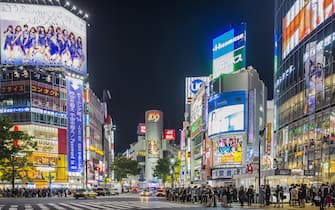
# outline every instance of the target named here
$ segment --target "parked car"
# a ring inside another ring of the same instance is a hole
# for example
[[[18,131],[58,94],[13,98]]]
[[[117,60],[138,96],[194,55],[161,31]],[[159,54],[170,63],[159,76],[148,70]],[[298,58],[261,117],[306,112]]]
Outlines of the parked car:
[[[95,193],[95,192],[91,190],[81,189],[77,189],[73,194],[73,195],[75,199],[84,198],[84,199],[93,198],[95,199],[97,195],[97,193]]]
[[[141,196],[152,196],[152,192],[147,190],[145,190],[141,192],[140,195]]]

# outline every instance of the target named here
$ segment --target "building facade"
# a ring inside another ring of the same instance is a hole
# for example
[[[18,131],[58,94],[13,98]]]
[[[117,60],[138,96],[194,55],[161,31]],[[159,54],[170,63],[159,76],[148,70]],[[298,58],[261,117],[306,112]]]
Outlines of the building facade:
[[[280,169],[288,169],[288,175],[297,175],[287,180],[288,184],[309,181],[310,184],[324,182],[335,182],[335,158],[334,154],[335,148],[333,143],[335,138],[334,128],[335,124],[334,112],[335,96],[335,76],[334,53],[335,41],[334,1],[314,0],[305,1],[299,0],[287,0],[281,1],[275,0],[275,16],[274,83],[275,117],[274,122],[276,145],[275,157],[278,162],[277,164]]]
[[[212,142],[212,152],[213,156],[212,175],[213,183],[223,183],[232,184],[236,182],[237,185],[247,186],[252,185],[257,186],[256,181],[258,177],[256,168],[260,155],[260,145],[263,145],[259,132],[264,129],[266,125],[267,95],[267,89],[254,68],[250,67],[231,74],[221,76],[213,81],[212,93],[208,103],[208,120],[207,127],[208,136]],[[251,172],[246,169],[251,166],[256,169]]]
[[[4,2],[0,2],[0,28],[7,32],[0,34],[1,55],[0,70],[0,86],[1,90],[0,99],[0,111],[1,115],[10,117],[19,128],[33,137],[38,144],[37,151],[33,152],[30,160],[34,166],[28,173],[32,180],[31,187],[44,188],[78,187],[84,185],[84,129],[83,110],[84,106],[83,95],[83,82],[87,72],[86,41],[86,21],[61,6],[51,5],[27,4]],[[65,40],[69,40],[72,48],[64,48]],[[17,180],[23,183],[28,180]],[[12,29],[15,25],[16,32]],[[36,36],[40,37],[37,41]]]

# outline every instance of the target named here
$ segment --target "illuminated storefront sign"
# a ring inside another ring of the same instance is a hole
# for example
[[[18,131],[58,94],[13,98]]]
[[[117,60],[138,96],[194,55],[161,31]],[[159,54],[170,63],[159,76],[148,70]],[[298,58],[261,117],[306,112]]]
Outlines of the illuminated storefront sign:
[[[191,103],[191,99],[195,96],[202,86],[207,84],[209,81],[209,77],[186,77],[185,82],[186,86],[185,87],[185,104],[189,104]]]
[[[58,98],[60,97],[60,95],[59,91],[51,89],[45,87],[41,87],[36,85],[31,85],[31,88],[32,92],[38,93],[41,94],[48,96],[50,96]]]
[[[146,127],[144,123],[140,123],[138,126],[138,130],[137,134],[140,136],[144,136],[146,133]]]
[[[249,93],[249,98],[248,96],[249,101],[249,105],[248,109],[249,115],[248,123],[249,121],[248,128],[248,143],[253,143],[254,141],[254,106],[255,108],[254,102],[255,104],[254,95],[254,90],[250,90]]]
[[[81,80],[74,79],[69,77],[67,80],[68,108],[68,164],[68,168],[69,172],[81,172],[83,168],[83,113],[83,84]]]
[[[272,125],[271,123],[267,123],[267,148],[266,150],[268,155],[271,155],[271,150],[272,134]]]
[[[214,79],[218,77],[222,74],[229,74],[239,70],[246,67],[246,63],[245,54],[246,54],[245,50],[246,40],[246,24],[242,24],[230,30],[218,37],[213,40],[213,77]]]
[[[17,107],[13,108],[2,108],[0,109],[0,113],[13,113],[26,112],[30,112],[30,107]]]
[[[283,72],[282,75],[280,75],[276,81],[275,86],[276,87],[278,87],[282,81],[288,77],[290,75],[291,75],[292,72],[294,72],[295,68],[293,65],[290,65],[288,69]]]
[[[42,109],[33,107],[31,108],[31,112],[35,112],[36,113],[49,115],[57,117],[66,118],[67,118],[67,115],[65,113],[57,112],[49,110]]]
[[[163,139],[166,140],[176,140],[176,133],[175,129],[164,129]]]
[[[11,94],[20,93],[24,93],[25,90],[24,85],[13,85],[11,86],[2,86],[1,89],[1,94]]]
[[[54,6],[27,4],[6,3],[0,3],[0,24],[1,32],[0,36],[1,46],[1,64],[52,66],[63,66],[77,73],[86,74],[86,68],[87,60],[86,51],[87,47],[86,40],[86,22],[61,6]]]

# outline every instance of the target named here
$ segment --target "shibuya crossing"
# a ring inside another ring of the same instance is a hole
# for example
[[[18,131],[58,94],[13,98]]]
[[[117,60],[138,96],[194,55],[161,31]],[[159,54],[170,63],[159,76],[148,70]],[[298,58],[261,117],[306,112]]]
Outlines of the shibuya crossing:
[[[111,183],[112,175],[109,164],[114,154],[114,146],[113,127],[111,118],[107,113],[107,104],[96,96],[89,86],[87,70],[87,43],[85,15],[78,16],[70,11],[65,7],[58,5],[47,5],[0,2],[0,27],[1,31],[0,40],[1,45],[0,84],[1,93],[0,98],[0,110],[1,116],[10,117],[15,124],[17,129],[33,137],[33,140],[37,142],[37,148],[29,158],[33,167],[18,173],[25,173],[24,178],[15,180],[15,186],[22,188],[78,188],[86,185],[93,186]],[[0,187],[5,189],[10,186],[8,182],[2,180]]]

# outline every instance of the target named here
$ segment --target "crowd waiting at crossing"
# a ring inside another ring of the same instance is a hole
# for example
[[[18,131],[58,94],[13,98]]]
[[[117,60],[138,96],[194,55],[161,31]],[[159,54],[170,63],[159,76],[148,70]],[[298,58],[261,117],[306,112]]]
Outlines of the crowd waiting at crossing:
[[[237,188],[232,185],[228,186],[212,187],[208,185],[189,187],[167,188],[166,191],[166,200],[174,202],[186,202],[200,204],[209,207],[223,206],[224,207],[231,207],[233,203],[243,206],[248,205],[246,206],[256,205],[260,207],[272,206],[274,207],[283,208],[284,204],[296,207],[316,206],[322,210],[326,207],[335,207],[335,185],[330,185],[327,183],[317,187],[316,186],[308,187],[304,184],[293,184],[288,187],[279,186],[271,187],[268,185],[264,185],[260,187],[259,193],[256,193],[254,186],[250,186],[247,188],[243,187]]]

